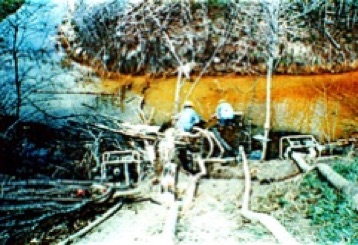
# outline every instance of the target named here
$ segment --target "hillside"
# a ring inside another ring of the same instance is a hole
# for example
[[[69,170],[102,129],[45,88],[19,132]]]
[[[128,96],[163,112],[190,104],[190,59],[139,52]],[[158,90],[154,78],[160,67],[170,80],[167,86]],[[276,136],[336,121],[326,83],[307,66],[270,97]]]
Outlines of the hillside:
[[[267,58],[273,55],[275,66],[272,90],[272,130],[277,131],[287,131],[313,134],[323,141],[329,141],[348,136],[357,129],[357,67],[358,38],[354,38],[356,34],[357,19],[353,18],[356,6],[353,4],[342,6],[330,3],[325,6],[317,5],[304,5],[300,2],[284,3],[276,7],[279,14],[273,20],[265,5],[258,4],[248,4],[244,1],[239,4],[230,3],[226,4],[199,2],[183,5],[177,1],[161,3],[144,3],[131,5],[124,9],[120,4],[101,4],[84,14],[83,10],[87,5],[81,5],[74,11],[70,21],[65,21],[59,29],[59,39],[69,58],[92,68],[102,78],[103,90],[118,93],[124,98],[127,90],[145,98],[146,107],[155,109],[154,123],[159,124],[169,121],[174,110],[175,90],[179,66],[187,67],[191,77],[182,84],[180,97],[182,101],[186,98],[193,100],[203,118],[208,120],[215,109],[218,100],[224,97],[230,101],[238,111],[243,111],[248,119],[256,126],[262,125],[265,117],[265,78],[267,70],[266,64]],[[272,25],[276,26],[274,30],[269,29]]]
[[[94,67],[103,75],[114,75],[111,73],[132,74],[151,74],[155,76],[172,76],[179,65],[193,62],[193,73],[198,74],[204,71],[208,75],[236,74],[241,75],[266,73],[266,61],[271,55],[275,60],[277,74],[320,74],[325,72],[334,73],[348,71],[357,68],[358,39],[357,34],[356,2],[343,5],[333,2],[324,4],[306,3],[299,1],[283,1],[277,6],[258,1],[254,3],[247,1],[219,3],[221,1],[156,1],[152,3],[146,1],[138,4],[104,3],[90,8],[85,4],[80,4],[59,28],[60,42],[71,58]]]
[[[327,74],[298,76],[280,75],[274,76],[272,88],[272,106],[273,110],[272,125],[274,131],[298,132],[317,135],[322,141],[326,141],[349,136],[358,128],[358,101],[356,95],[358,91],[358,72],[352,72],[337,74]],[[265,103],[265,77],[261,76],[204,76],[194,88],[189,98],[193,101],[197,110],[205,120],[209,120],[215,109],[219,99],[224,98],[231,102],[237,111],[244,111],[246,118],[246,123],[250,119],[254,125],[259,126],[263,124]],[[145,107],[148,112],[155,107],[154,124],[160,124],[168,121],[173,112],[174,104],[174,94],[176,83],[176,78],[150,78],[143,76],[123,76],[116,79],[102,79],[101,90],[113,93],[120,93],[124,91],[130,91],[145,98]],[[182,89],[183,98],[194,84],[190,82],[185,82]],[[255,133],[260,132],[261,128],[257,128]]]

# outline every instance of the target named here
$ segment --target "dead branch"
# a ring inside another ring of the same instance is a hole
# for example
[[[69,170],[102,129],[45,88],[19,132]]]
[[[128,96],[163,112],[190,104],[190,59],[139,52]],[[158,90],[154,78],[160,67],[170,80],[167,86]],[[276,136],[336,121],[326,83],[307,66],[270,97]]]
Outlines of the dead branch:
[[[151,122],[153,118],[155,110],[154,108],[151,108],[151,111],[149,115],[146,115],[146,114],[143,109],[144,103],[144,97],[141,97],[141,98],[138,103],[138,107],[137,110],[139,114],[138,116],[141,122],[145,125],[150,125]]]
[[[158,132],[158,127],[152,126],[141,125],[137,125],[121,124],[123,126],[127,128],[123,129],[116,129],[110,128],[104,125],[98,124],[95,125],[95,127],[112,132],[120,134],[131,137],[143,139],[152,140],[157,140],[157,136],[147,135],[147,133],[154,133],[158,135],[160,135]]]
[[[96,219],[96,220],[92,222],[84,228],[67,238],[59,243],[57,244],[59,245],[63,245],[68,244],[71,242],[73,242],[86,234],[94,228],[103,222],[110,217],[122,207],[123,203],[124,202],[118,202],[116,205],[111,208],[105,213],[100,217]]]
[[[196,193],[196,190],[198,186],[198,184],[201,178],[207,174],[207,170],[205,166],[205,160],[199,155],[197,155],[195,160],[196,160],[199,166],[200,170],[200,172],[193,176],[191,176],[191,178],[189,186],[187,189],[186,194],[183,201],[182,206],[182,210],[184,211],[188,209],[189,208]]]

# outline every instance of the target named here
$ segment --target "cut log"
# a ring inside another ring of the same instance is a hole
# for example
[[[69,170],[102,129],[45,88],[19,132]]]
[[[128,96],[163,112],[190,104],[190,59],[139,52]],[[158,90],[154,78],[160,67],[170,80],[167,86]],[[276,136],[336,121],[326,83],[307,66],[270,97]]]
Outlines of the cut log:
[[[64,215],[69,213],[74,212],[82,208],[90,202],[91,201],[83,201],[85,202],[77,203],[75,204],[70,206],[69,208],[58,210],[47,212],[33,219],[27,220],[22,220],[9,222],[5,224],[0,224],[0,228],[13,228],[24,227],[33,226],[33,228],[37,226],[40,222],[51,218],[57,215]]]
[[[310,166],[305,160],[305,154],[293,152],[292,157],[295,163],[305,172],[312,171],[310,170],[317,169],[322,176],[333,186],[344,193],[351,200],[353,208],[358,211],[358,185],[355,183],[349,181],[334,171],[331,167],[324,163],[320,163],[314,166]]]
[[[357,211],[358,211],[358,188],[357,184],[349,181],[340,175],[336,172],[329,166],[325,164],[321,163],[316,166],[320,174],[332,185],[339,190],[343,191],[344,194],[351,200],[353,208]]]

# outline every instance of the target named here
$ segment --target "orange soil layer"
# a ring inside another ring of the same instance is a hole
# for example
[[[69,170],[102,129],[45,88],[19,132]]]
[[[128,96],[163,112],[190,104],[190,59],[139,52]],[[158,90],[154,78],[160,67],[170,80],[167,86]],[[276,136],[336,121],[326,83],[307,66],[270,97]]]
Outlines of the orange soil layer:
[[[324,135],[335,138],[345,136],[346,132],[356,131],[358,127],[358,71],[339,74],[329,74],[298,76],[278,75],[273,77],[272,86],[272,128],[279,130],[290,130],[308,133],[319,131],[320,136]],[[202,115],[204,119],[208,119],[214,112],[219,99],[224,98],[233,104],[236,110],[242,111],[253,119],[253,123],[260,125],[264,122],[265,112],[266,84],[266,76],[235,76],[204,77],[197,83],[189,97],[193,102],[198,112]],[[131,87],[132,91],[145,97],[146,105],[156,108],[155,122],[160,123],[168,121],[173,112],[174,104],[174,95],[177,77],[156,79],[145,76],[122,76],[117,79],[103,79],[102,83],[103,89],[109,92],[115,92],[124,87]],[[195,83],[186,81],[181,90],[181,98],[184,99]]]

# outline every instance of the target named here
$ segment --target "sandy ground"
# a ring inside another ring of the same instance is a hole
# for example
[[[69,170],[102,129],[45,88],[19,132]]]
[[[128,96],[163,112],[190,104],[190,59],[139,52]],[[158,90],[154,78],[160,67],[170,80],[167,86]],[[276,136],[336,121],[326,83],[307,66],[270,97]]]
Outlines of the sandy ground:
[[[155,244],[160,238],[161,231],[164,223],[167,209],[163,206],[147,201],[146,202],[138,203],[132,206],[125,205],[124,208],[119,211],[114,215],[80,240],[73,243],[79,245],[102,244]]]
[[[258,244],[278,244],[276,240],[268,230],[258,222],[253,222],[244,218],[241,214],[242,197],[244,192],[244,180],[240,173],[239,168],[226,166],[222,168],[221,175],[226,178],[204,178],[200,180],[195,197],[189,206],[180,210],[173,241],[174,245],[241,244],[249,245]],[[118,212],[75,243],[77,245],[100,244],[169,244],[162,233],[166,219],[170,211],[170,207],[174,202],[173,196],[167,193],[162,194],[158,185],[149,187],[145,194],[157,202],[147,200],[127,203]],[[312,245],[316,244],[316,230],[311,226],[308,220],[298,206],[294,205],[289,208],[277,205],[280,196],[287,194],[286,198],[295,194],[299,181],[302,177],[290,161],[272,161],[264,163],[251,162],[250,166],[257,178],[251,182],[250,211],[260,211],[275,217],[299,243]],[[180,175],[178,187],[187,184],[189,179]],[[275,180],[269,176],[279,176]],[[271,181],[263,181],[267,179]],[[179,198],[179,202],[183,200]]]
[[[178,244],[184,245],[195,244],[276,244],[275,239],[269,234],[265,234],[264,228],[252,229],[252,225],[243,220],[239,213],[240,209],[241,197],[244,188],[242,180],[235,179],[229,180],[202,180],[198,189],[197,195],[192,206],[188,211],[184,212],[179,222],[177,233]]]
[[[266,231],[267,230],[258,224],[254,224],[242,218],[240,211],[241,195],[243,191],[243,180],[235,179],[228,180],[208,179],[203,179],[200,183],[196,196],[189,208],[181,211],[177,225],[176,230],[175,244],[181,245],[200,244],[277,244],[273,236]],[[91,232],[73,244],[79,245],[96,244],[162,244],[162,232],[166,217],[169,211],[168,195],[158,193],[155,199],[163,203],[161,205],[148,201],[139,202],[126,206]]]

